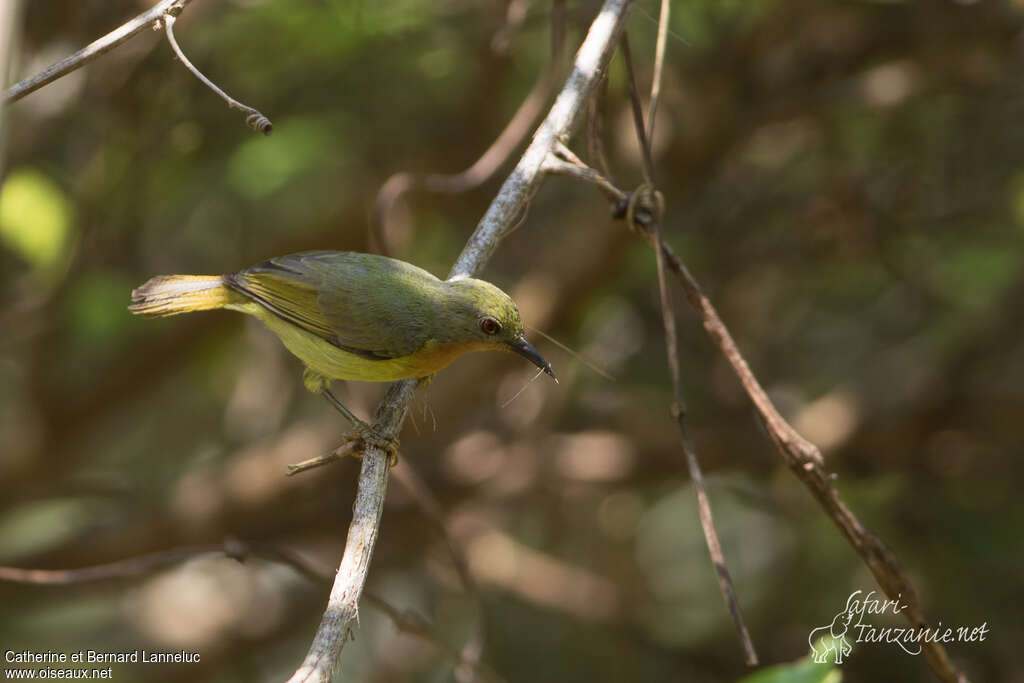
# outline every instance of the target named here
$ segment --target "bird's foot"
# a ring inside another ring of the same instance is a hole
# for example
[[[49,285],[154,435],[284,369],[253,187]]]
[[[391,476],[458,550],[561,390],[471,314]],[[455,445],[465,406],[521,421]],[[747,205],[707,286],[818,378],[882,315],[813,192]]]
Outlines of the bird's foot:
[[[394,467],[398,462],[398,456],[399,440],[396,438],[392,438],[382,433],[373,426],[364,422],[360,421],[355,423],[353,433],[350,437],[362,443],[363,449],[367,447],[375,447],[384,451],[389,456],[389,466]]]

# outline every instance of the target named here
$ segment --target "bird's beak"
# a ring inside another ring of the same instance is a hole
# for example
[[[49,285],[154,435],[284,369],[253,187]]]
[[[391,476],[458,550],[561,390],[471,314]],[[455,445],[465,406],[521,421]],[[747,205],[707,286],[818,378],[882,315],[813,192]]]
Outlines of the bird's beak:
[[[535,348],[523,335],[508,344],[509,349],[527,359],[553,378],[558,383],[557,378],[551,366],[539,353]]]

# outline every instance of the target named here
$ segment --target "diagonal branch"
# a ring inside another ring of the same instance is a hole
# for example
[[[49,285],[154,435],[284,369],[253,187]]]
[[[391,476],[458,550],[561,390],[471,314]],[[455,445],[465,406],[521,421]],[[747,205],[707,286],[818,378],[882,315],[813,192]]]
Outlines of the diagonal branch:
[[[502,238],[516,222],[544,178],[543,164],[559,140],[571,132],[590,93],[603,75],[624,26],[631,0],[606,0],[576,55],[572,71],[558,97],[513,171],[504,183],[452,268],[450,275],[474,275],[482,269]],[[352,624],[358,617],[358,606],[379,528],[388,477],[387,455],[381,449],[369,448],[364,454],[353,515],[345,550],[324,615],[305,660],[291,678],[290,683],[329,681]],[[418,382],[408,380],[392,384],[377,411],[375,425],[383,434],[393,437],[398,433]]]
[[[901,613],[918,633],[931,630],[914,587],[905,571],[889,550],[844,503],[833,483],[834,476],[826,471],[820,449],[796,431],[779,413],[740,352],[729,331],[699,284],[670,246],[656,237],[653,228],[656,217],[650,213],[631,212],[636,201],[565,150],[560,149],[547,161],[548,172],[568,175],[595,184],[610,198],[614,218],[629,217],[630,223],[655,248],[660,248],[666,266],[675,274],[691,307],[697,312],[708,335],[726,358],[754,406],[764,426],[787,466],[810,491],[824,511],[864,562],[888,597],[907,603]],[[968,683],[967,676],[953,664],[942,644],[925,638],[921,644],[926,659],[935,676],[945,683]]]
[[[821,454],[817,447],[802,437],[777,411],[744,360],[730,334],[703,290],[668,244],[660,240],[660,247],[667,264],[676,275],[689,302],[701,318],[705,329],[730,363],[757,409],[761,419],[787,465],[813,495],[869,569],[888,596],[905,602],[904,616],[919,633],[930,628],[913,585],[894,556],[876,536],[868,530],[842,500],[833,484],[833,477],[825,470]],[[946,683],[967,683],[967,678],[950,660],[945,649],[940,643],[925,639],[922,646],[928,664],[937,677]]]
[[[84,66],[128,40],[148,27],[158,27],[164,15],[170,12],[180,12],[192,0],[161,0],[156,5],[75,53],[53,64],[34,75],[26,78],[4,91],[0,99],[0,104],[10,104],[48,84]]]

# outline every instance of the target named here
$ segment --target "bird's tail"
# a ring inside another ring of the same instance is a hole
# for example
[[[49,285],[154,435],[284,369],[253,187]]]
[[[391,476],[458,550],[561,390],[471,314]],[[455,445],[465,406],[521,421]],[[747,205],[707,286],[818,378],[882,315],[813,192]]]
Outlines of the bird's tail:
[[[221,308],[231,303],[238,303],[239,295],[225,287],[223,276],[167,275],[154,277],[132,291],[129,309],[134,314],[150,317],[163,317],[189,312]]]

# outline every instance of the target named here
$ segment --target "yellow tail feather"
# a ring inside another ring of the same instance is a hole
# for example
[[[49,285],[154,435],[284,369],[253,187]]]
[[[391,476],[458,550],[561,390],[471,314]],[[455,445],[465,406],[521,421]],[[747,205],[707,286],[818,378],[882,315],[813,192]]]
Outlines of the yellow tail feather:
[[[237,303],[244,298],[225,287],[221,276],[161,275],[153,278],[131,292],[132,302],[128,309],[135,314],[150,317],[160,317],[195,311],[221,308],[232,303]]]

